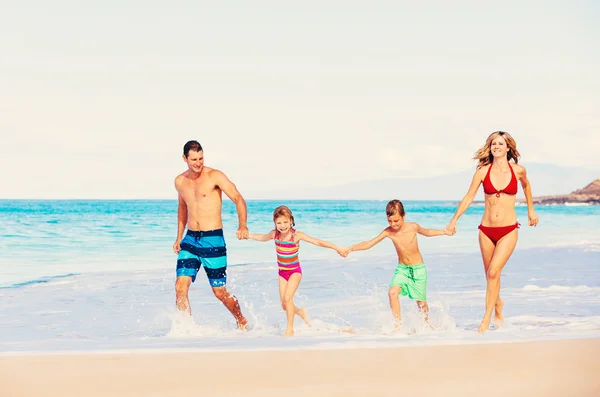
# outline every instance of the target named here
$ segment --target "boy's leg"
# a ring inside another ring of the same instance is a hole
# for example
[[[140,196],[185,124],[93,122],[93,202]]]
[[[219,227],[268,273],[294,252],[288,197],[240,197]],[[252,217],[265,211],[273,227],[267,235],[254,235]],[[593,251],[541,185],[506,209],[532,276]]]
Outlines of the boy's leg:
[[[401,290],[401,286],[391,286],[388,292],[389,301],[391,310],[395,321],[398,326],[401,321],[401,313],[400,308],[399,295]]]
[[[428,317],[429,309],[428,305],[426,301],[418,301],[418,300],[416,301],[419,308],[423,314],[424,316],[424,320],[427,321],[428,321]]]

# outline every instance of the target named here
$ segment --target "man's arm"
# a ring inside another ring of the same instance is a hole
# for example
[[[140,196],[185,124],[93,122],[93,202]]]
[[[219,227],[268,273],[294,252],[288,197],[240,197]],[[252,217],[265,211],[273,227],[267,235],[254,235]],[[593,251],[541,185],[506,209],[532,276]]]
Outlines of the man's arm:
[[[217,186],[235,203],[239,224],[237,234],[238,239],[248,239],[247,218],[247,207],[244,199],[233,182],[232,183],[222,171],[215,170],[215,178]]]
[[[174,252],[177,254],[180,252],[180,243],[183,238],[183,236],[187,224],[188,214],[187,204],[179,192],[178,185],[178,177],[175,181],[175,186],[178,193],[178,199],[177,222],[177,237],[173,247]]]
[[[178,198],[178,210],[177,215],[178,225],[177,236],[177,240],[180,241],[183,237],[187,223],[188,215],[187,205],[182,196],[179,193]]]

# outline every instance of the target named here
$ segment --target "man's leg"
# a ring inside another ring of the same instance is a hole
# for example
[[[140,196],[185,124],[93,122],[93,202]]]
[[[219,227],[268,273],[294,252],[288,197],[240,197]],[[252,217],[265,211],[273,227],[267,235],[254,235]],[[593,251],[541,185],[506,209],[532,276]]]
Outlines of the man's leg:
[[[237,325],[240,330],[246,330],[248,322],[246,318],[242,315],[240,306],[238,301],[236,297],[228,292],[225,286],[220,287],[212,287],[213,292],[216,298],[220,300],[226,307],[234,317],[236,319]]]
[[[187,276],[178,276],[176,280],[175,286],[176,296],[176,304],[178,311],[185,312],[191,315],[191,308],[188,296],[188,293],[192,278],[193,277]]]

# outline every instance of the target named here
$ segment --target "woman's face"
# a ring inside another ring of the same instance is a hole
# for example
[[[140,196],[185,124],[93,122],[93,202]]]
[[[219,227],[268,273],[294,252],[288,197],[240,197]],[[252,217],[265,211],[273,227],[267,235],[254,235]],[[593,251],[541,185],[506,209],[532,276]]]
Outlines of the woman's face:
[[[506,157],[509,150],[506,141],[503,136],[499,136],[495,138],[492,141],[490,149],[493,157],[496,158]]]

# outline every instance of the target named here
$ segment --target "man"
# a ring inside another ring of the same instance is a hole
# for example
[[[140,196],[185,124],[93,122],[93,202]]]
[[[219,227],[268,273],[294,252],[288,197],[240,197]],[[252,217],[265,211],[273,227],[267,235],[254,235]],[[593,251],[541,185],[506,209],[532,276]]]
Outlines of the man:
[[[236,187],[223,172],[204,166],[203,149],[197,141],[192,140],[185,144],[183,150],[183,158],[189,169],[175,178],[175,187],[178,193],[178,226],[177,239],[173,246],[174,252],[178,254],[175,286],[177,309],[192,315],[188,296],[189,286],[195,279],[199,269],[203,265],[214,294],[227,308],[235,318],[239,329],[244,331],[247,327],[247,320],[242,314],[237,298],[226,290],[226,247],[222,227],[222,195],[223,191],[235,204],[239,220],[237,235],[238,239],[248,239],[246,203]],[[186,226],[188,230],[184,238],[183,236]]]

